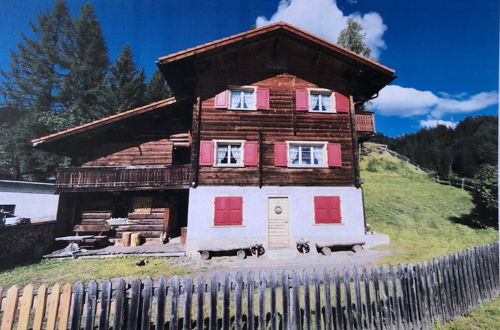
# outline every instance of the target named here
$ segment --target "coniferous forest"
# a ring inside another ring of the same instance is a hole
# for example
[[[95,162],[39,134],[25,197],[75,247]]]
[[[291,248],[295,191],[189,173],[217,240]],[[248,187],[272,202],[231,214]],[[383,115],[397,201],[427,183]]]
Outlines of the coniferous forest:
[[[137,67],[130,46],[124,45],[118,58],[113,60],[109,58],[106,42],[99,22],[90,3],[83,5],[77,17],[71,17],[65,0],[57,0],[51,10],[40,13],[30,25],[31,31],[29,35],[21,34],[16,50],[11,50],[9,70],[0,71],[0,179],[45,181],[53,175],[57,167],[70,164],[68,159],[33,148],[30,142],[31,139],[62,130],[168,97],[170,92],[159,72],[155,72],[148,82],[143,69]]]
[[[425,168],[434,172],[443,177],[457,176],[471,178],[477,173],[482,166],[487,164],[496,166],[498,157],[498,145],[497,141],[498,131],[498,116],[481,115],[475,117],[469,116],[459,122],[455,128],[449,128],[441,125],[431,129],[422,129],[415,133],[407,134],[395,138],[391,138],[379,133],[372,142],[387,144],[390,149],[408,157],[414,162]]]

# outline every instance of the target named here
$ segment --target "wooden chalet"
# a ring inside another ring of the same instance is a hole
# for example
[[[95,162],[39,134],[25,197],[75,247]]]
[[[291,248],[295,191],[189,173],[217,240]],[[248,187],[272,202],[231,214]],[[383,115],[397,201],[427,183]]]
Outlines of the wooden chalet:
[[[69,233],[75,225],[104,219],[111,223],[113,237],[120,238],[122,232],[141,232],[145,238],[158,239],[163,232],[170,237],[179,236],[182,228],[187,228],[187,253],[191,254],[210,245],[237,246],[259,242],[269,249],[293,248],[300,238],[314,242],[360,238],[364,235],[364,216],[359,174],[359,144],[374,134],[374,115],[360,107],[395,78],[394,71],[376,62],[285,23],[281,22],[252,30],[159,58],[156,63],[176,96],[31,141],[35,147],[72,157],[75,167],[58,169],[56,185],[60,195],[58,217],[59,234]]]

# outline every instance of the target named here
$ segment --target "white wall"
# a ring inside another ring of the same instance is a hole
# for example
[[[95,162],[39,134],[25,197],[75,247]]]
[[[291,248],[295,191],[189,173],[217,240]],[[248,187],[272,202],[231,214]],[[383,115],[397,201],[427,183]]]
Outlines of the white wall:
[[[190,189],[189,201],[187,241],[187,254],[193,254],[200,248],[221,246],[234,247],[240,245],[245,246],[256,241],[264,244],[267,248],[267,197],[288,197],[290,218],[289,220],[291,248],[295,248],[295,242],[302,238],[309,240],[313,243],[339,242],[355,239],[364,239],[364,223],[362,199],[362,190],[352,187],[264,187],[260,189],[256,187],[199,187]],[[215,196],[243,196],[243,226],[217,227],[213,226]],[[341,206],[342,224],[314,224],[314,196],[322,196],[340,196]]]
[[[59,196],[49,192],[37,191],[39,192],[19,192],[5,191],[0,190],[0,205],[7,204],[12,204],[16,205],[15,210],[15,215],[19,217],[24,217],[34,219],[55,220],[56,218]],[[7,218],[6,220],[8,224],[10,219],[14,218]]]

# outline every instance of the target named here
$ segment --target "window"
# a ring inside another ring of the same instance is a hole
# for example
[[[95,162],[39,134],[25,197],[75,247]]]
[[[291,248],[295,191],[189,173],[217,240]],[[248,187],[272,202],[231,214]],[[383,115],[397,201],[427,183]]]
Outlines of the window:
[[[216,142],[216,165],[221,166],[243,166],[242,157],[242,142]]]
[[[242,225],[242,215],[243,215],[242,211],[243,197],[215,197],[214,204],[214,226],[221,226]]]
[[[332,102],[331,97],[331,93],[329,92],[323,92],[311,90],[309,94],[309,111],[316,112],[332,112],[332,108],[331,104]]]
[[[246,110],[256,110],[256,104],[255,106],[256,101],[255,88],[242,88],[240,89],[231,89],[229,95],[230,93],[230,103],[229,109]]]
[[[342,221],[341,217],[340,200],[340,196],[315,196],[314,199],[315,221],[316,224],[340,224]]]
[[[325,143],[313,144],[294,144],[290,143],[288,150],[288,166],[294,166],[321,167],[325,166]]]

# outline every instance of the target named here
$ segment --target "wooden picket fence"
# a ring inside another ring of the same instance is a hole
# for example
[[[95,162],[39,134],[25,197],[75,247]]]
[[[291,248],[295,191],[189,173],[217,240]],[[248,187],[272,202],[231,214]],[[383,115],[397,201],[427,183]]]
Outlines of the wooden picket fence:
[[[485,301],[492,300],[500,293],[498,247],[496,243],[463,251],[424,263],[365,269],[308,271],[259,274],[257,279],[251,272],[245,275],[238,273],[233,278],[228,274],[219,277],[215,273],[206,281],[202,276],[194,282],[189,276],[183,278],[132,280],[127,283],[123,280],[82,283],[35,287],[30,284],[20,290],[16,284],[3,293],[0,287],[1,330],[14,329],[96,329],[322,329],[426,329],[455,318]]]

